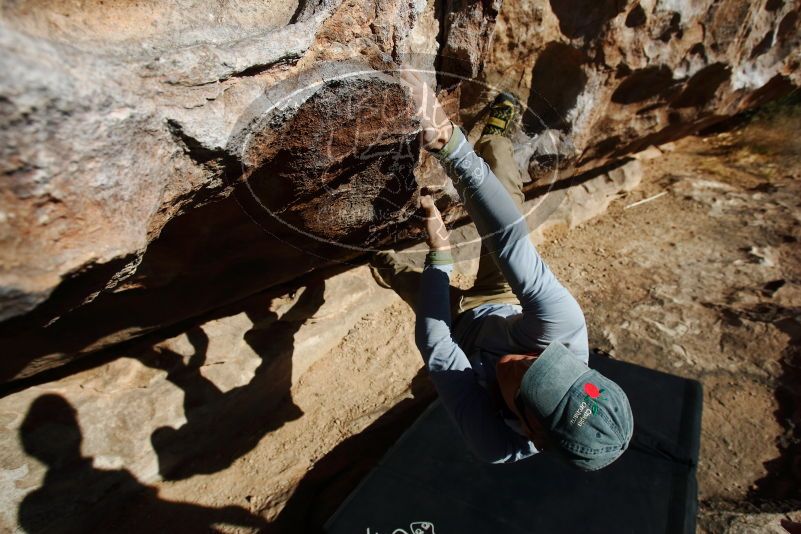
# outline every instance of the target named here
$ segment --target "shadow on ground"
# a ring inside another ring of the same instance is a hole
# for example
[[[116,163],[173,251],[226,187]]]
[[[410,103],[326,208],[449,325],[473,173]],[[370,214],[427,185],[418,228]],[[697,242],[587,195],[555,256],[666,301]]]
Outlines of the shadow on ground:
[[[138,354],[143,365],[166,371],[167,379],[183,391],[183,406],[186,422],[178,428],[166,426],[158,428],[151,434],[151,443],[158,459],[159,472],[165,480],[184,479],[195,475],[219,472],[250,451],[269,433],[304,414],[293,402],[290,393],[295,333],[324,303],[325,279],[311,279],[293,306],[280,317],[271,309],[271,297],[250,299],[232,312],[246,314],[253,326],[244,334],[244,340],[262,360],[247,384],[224,391],[202,374],[201,369],[206,363],[209,341],[207,334],[197,325],[184,330],[194,351],[188,359],[154,341]],[[20,440],[26,453],[44,464],[47,470],[42,486],[26,495],[18,510],[19,525],[27,532],[65,532],[114,531],[209,532],[218,524],[238,525],[256,532],[267,524],[260,516],[238,506],[216,508],[159,499],[157,488],[143,484],[127,469],[97,469],[92,458],[81,456],[82,435],[76,410],[60,395],[44,394],[33,402],[20,429]],[[232,314],[230,309],[219,313]]]
[[[139,531],[153,531],[156,526],[162,531],[181,532],[208,532],[221,523],[259,529],[264,527],[263,519],[238,506],[206,507],[189,503],[168,501],[159,498],[157,489],[142,484],[126,469],[99,469],[93,466],[94,459],[81,454],[82,433],[78,423],[77,412],[63,397],[53,394],[46,394],[37,398],[31,406],[20,429],[20,439],[26,452],[48,466],[42,486],[25,496],[18,510],[18,524],[28,533],[51,532],[90,532],[100,523],[112,523],[131,493],[138,493],[138,511],[136,527]]]
[[[317,281],[306,287],[298,301],[281,319],[260,300],[244,309],[253,326],[244,336],[245,341],[262,360],[249,383],[224,392],[201,373],[209,343],[208,337],[199,326],[191,329],[186,333],[195,351],[185,365],[181,355],[165,348],[151,348],[139,359],[143,364],[167,371],[167,379],[184,391],[184,410],[187,422],[179,428],[161,427],[152,432],[151,442],[158,457],[160,474],[167,480],[183,479],[194,475],[214,473],[230,466],[235,460],[253,449],[266,434],[301,416],[302,412],[293,402],[290,395],[294,336],[306,319],[314,314],[324,302],[324,281]]]
[[[769,474],[757,481],[748,496],[750,500],[758,503],[769,501],[795,501],[795,508],[801,500],[801,391],[798,386],[801,382],[801,324],[797,319],[801,314],[801,309],[780,307],[764,306],[751,311],[756,318],[771,322],[790,337],[781,359],[782,374],[775,390],[778,408],[774,414],[778,422],[788,429],[786,438],[779,442],[780,456],[764,464]]]

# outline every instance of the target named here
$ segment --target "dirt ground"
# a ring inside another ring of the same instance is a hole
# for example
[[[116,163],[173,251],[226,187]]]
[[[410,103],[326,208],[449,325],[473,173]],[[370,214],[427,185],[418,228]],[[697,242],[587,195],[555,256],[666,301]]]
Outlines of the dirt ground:
[[[767,511],[774,527],[785,514],[800,511],[801,463],[799,365],[801,361],[801,143],[801,111],[797,108],[761,115],[744,127],[717,135],[687,138],[663,149],[663,156],[643,161],[645,176],[641,188],[614,201],[607,214],[573,229],[552,229],[539,251],[580,302],[588,319],[591,344],[621,359],[702,381],[705,391],[701,458],[698,473],[701,504],[699,532],[736,532],[731,525]],[[321,523],[434,396],[413,343],[413,313],[398,299],[391,306],[362,318],[333,351],[313,365],[292,389],[292,400],[303,412],[260,440],[259,445],[224,471],[156,485],[161,500],[195,502],[204,506],[240,505],[270,522],[267,532],[304,532]],[[147,506],[134,500],[113,527],[117,531],[136,531],[137,517]],[[175,528],[166,518],[163,527]]]
[[[578,298],[588,319],[591,345],[609,351],[614,357],[701,381],[705,391],[699,471],[700,531],[722,532],[738,512],[789,512],[801,508],[801,458],[799,446],[799,370],[801,347],[801,142],[797,134],[801,125],[801,112],[793,108],[763,114],[746,127],[718,135],[686,138],[661,157],[644,162],[645,177],[640,188],[612,205],[608,214],[572,230],[560,232],[540,249],[553,269]],[[637,206],[635,201],[654,199]]]

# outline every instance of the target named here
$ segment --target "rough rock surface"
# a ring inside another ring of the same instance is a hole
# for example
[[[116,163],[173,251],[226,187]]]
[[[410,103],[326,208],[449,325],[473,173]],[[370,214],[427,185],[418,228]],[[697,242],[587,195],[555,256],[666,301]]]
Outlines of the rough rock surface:
[[[517,91],[530,108],[518,146],[533,178],[562,180],[654,144],[676,138],[799,85],[799,6],[791,1],[599,1],[417,2],[385,1],[255,2],[55,2],[3,2],[0,35],[3,182],[0,186],[0,335],[4,348],[0,380],[20,378],[69,362],[77,356],[196,316],[335,261],[355,257],[368,249],[419,236],[419,225],[413,224],[416,192],[410,175],[419,162],[408,101],[398,82],[387,72],[407,53],[424,54],[420,66],[440,68],[439,81],[454,117],[475,122],[490,96],[482,82]],[[420,180],[435,179],[431,165],[419,169]],[[529,194],[543,194],[541,182]]]
[[[686,135],[736,112],[785,92],[801,81],[798,20],[799,3],[782,1],[698,0],[690,2],[659,1],[585,0],[557,1],[520,0],[505,3],[498,20],[494,40],[482,78],[488,86],[512,90],[526,99],[529,112],[524,119],[525,130],[535,137],[549,130],[560,136],[563,165],[571,164],[583,169]],[[550,154],[541,149],[531,162],[532,174],[540,173]],[[464,98],[462,105],[468,108],[472,102]]]
[[[708,525],[708,531],[723,534],[750,534],[754,533],[767,534],[791,534],[801,527],[801,511],[786,513],[745,513],[721,512],[704,514],[704,522]]]
[[[265,436],[302,417],[307,410],[319,414],[321,425],[329,412],[304,399],[302,409],[291,393],[311,368],[334,349],[361,318],[393,304],[394,294],[377,286],[365,266],[325,279],[316,280],[285,294],[260,293],[158,343],[129,347],[106,365],[72,374],[61,380],[24,389],[1,400],[2,407],[4,455],[2,469],[0,530],[12,531],[20,527],[29,533],[55,527],[58,531],[88,531],[96,521],[114,517],[118,512],[115,495],[131,495],[157,479],[179,480],[226,471],[237,460],[251,452]],[[292,455],[274,451],[274,461],[263,464],[265,479],[294,468]],[[176,517],[175,521],[190,521],[190,531],[207,531],[211,523],[197,506]],[[381,411],[387,411],[408,386],[417,366],[410,366],[411,375],[395,381],[395,393],[385,390]],[[221,509],[207,517],[232,519],[249,515]],[[411,339],[398,339],[405,344],[406,363],[413,358]],[[328,440],[309,444],[318,447],[327,447],[339,434],[332,432]],[[75,488],[81,487],[81,502],[75,502]],[[302,433],[307,421],[292,428]],[[343,388],[354,388],[356,383],[344,383]],[[153,503],[161,501],[146,491]],[[349,355],[355,363],[362,359]]]
[[[270,207],[294,194],[287,221],[314,230],[321,226],[344,240],[366,236],[385,241],[389,232],[374,228],[370,209],[396,200],[398,176],[410,175],[415,158],[395,163],[393,152],[413,137],[406,97],[397,80],[373,70],[402,48],[426,6],[358,4],[306,6],[280,18],[273,5],[253,2],[223,7],[208,1],[210,15],[226,18],[228,9],[246,8],[259,16],[249,26],[239,27],[235,15],[226,28],[201,16],[163,20],[156,2],[148,7],[159,22],[142,38],[106,38],[103,32],[73,44],[71,36],[75,28],[104,26],[92,17],[109,17],[126,27],[136,23],[126,2],[70,16],[69,5],[7,9],[0,34],[3,50],[3,182],[1,271],[3,336],[9,351],[1,366],[4,379],[26,375],[68,361],[71,355],[108,345],[234,301],[304,273],[335,257],[354,256],[347,248],[324,254],[325,243],[304,239],[253,203],[250,185]],[[333,228],[324,225],[322,205],[352,215]],[[337,206],[331,197],[337,193],[360,209]],[[366,74],[328,81],[358,67]],[[382,151],[370,150],[383,132]],[[280,99],[269,115],[263,107]],[[411,205],[411,194],[396,203]]]

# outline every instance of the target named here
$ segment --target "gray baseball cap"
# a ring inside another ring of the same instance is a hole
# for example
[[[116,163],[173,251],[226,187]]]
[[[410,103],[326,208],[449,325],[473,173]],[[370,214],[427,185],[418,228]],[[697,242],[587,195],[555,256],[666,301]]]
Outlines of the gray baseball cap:
[[[627,449],[633,430],[633,415],[626,395],[617,384],[589,367],[561,343],[555,342],[550,344],[532,364],[522,379],[520,393],[523,401],[530,410],[539,415],[545,427],[549,429],[554,442],[558,444],[562,457],[575,466],[588,471],[598,470],[610,464]]]

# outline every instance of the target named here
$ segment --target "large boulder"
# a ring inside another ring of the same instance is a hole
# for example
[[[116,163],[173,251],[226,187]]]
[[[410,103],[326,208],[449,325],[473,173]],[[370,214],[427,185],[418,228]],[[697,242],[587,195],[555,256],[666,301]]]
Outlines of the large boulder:
[[[441,171],[429,161],[420,162],[412,111],[406,93],[391,72],[410,53],[423,69],[439,69],[438,83],[452,116],[478,129],[482,110],[497,87],[516,91],[528,107],[517,142],[522,163],[537,182],[529,194],[547,194],[549,180],[562,180],[704,127],[799,86],[798,5],[780,0],[758,2],[697,0],[693,2],[608,0],[473,2],[256,2],[128,2],[53,3],[42,0],[4,5],[0,25],[2,169],[5,178],[0,185],[0,337],[4,346],[0,380],[21,378],[64,364],[80,356],[201,314],[332,263],[351,260],[377,248],[419,237],[413,170],[424,180],[441,180]],[[453,205],[450,220],[463,213]]]
[[[418,158],[412,109],[398,79],[381,71],[390,57],[428,44],[412,31],[424,15],[433,22],[433,9],[403,3],[283,6],[248,1],[225,7],[207,1],[211,20],[200,14],[183,18],[180,11],[176,8],[98,7],[78,13],[42,6],[7,10],[0,31],[4,73],[0,86],[3,127],[2,231],[0,253],[0,331],[5,347],[0,373],[3,380],[27,376],[89,352],[218,307],[289,280],[322,265],[362,254],[362,249],[403,237],[413,206],[413,188],[406,185]],[[234,11],[247,8],[256,19],[245,23]],[[105,24],[119,24],[116,33]]]

